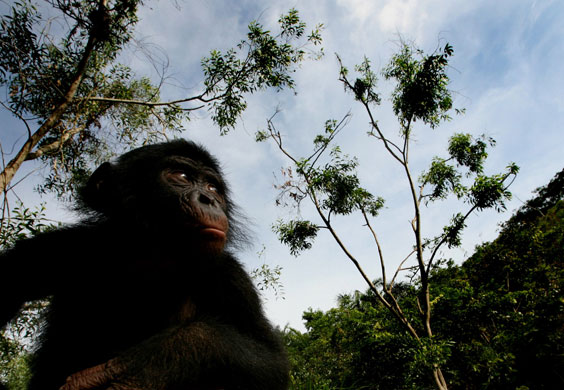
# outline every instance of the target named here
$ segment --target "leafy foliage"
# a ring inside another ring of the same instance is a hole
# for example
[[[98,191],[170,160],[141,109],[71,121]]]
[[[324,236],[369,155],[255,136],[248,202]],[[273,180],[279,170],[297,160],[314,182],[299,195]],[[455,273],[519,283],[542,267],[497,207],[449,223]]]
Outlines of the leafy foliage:
[[[447,43],[441,53],[426,55],[420,50],[415,50],[409,45],[403,44],[399,53],[393,56],[387,68],[384,69],[383,74],[386,79],[395,79],[398,83],[392,95],[394,112],[400,121],[405,123],[420,120],[434,129],[441,121],[451,118],[446,114],[452,107],[452,100],[450,92],[447,88],[449,81],[446,71],[448,64],[448,58],[453,55],[453,48]],[[415,54],[419,55],[420,59],[415,59]]]
[[[530,220],[534,220],[538,217],[543,215],[559,201],[564,198],[564,168],[552,179],[548,185],[536,189],[537,196],[534,198],[526,202],[510,220],[509,222],[517,225],[529,222]]]
[[[32,1],[24,0],[13,4],[10,15],[2,16],[0,38],[0,84],[10,91],[7,101],[2,105],[23,122],[29,131],[28,150],[6,168],[17,169],[23,158],[27,160],[39,159],[52,168],[40,191],[53,191],[60,196],[68,195],[87,174],[90,164],[106,158],[115,151],[115,144],[127,147],[140,142],[150,142],[160,138],[158,126],[178,131],[182,117],[167,115],[163,109],[152,110],[148,107],[125,107],[114,102],[93,101],[89,98],[102,95],[110,99],[132,98],[147,101],[159,101],[158,89],[144,79],[137,80],[129,68],[114,63],[123,46],[131,39],[132,29],[137,21],[136,13],[140,1],[122,0],[111,1],[106,8],[101,2],[83,1],[48,1],[56,15],[69,30],[53,32],[49,30],[50,20],[43,17]],[[112,124],[116,125],[113,131],[108,131]],[[31,130],[37,126],[41,131]]]
[[[479,175],[470,189],[468,196],[468,201],[475,206],[479,211],[487,208],[494,208],[499,211],[505,210],[505,200],[511,198],[511,193],[506,188],[504,184],[504,175],[499,175],[487,176]]]
[[[272,268],[265,264],[262,264],[261,267],[255,269],[250,273],[260,291],[264,291],[268,289],[272,290],[277,298],[279,297],[283,298],[284,292],[283,285],[281,284],[280,277],[282,273],[282,269],[279,265]]]
[[[447,160],[435,157],[432,162],[428,171],[423,173],[420,178],[420,182],[424,184],[432,187],[431,193],[427,195],[430,201],[444,199],[451,193],[461,196],[465,189],[461,183],[462,176],[453,166],[448,164]]]
[[[354,94],[356,100],[368,104],[375,104],[377,105],[381,103],[381,98],[379,94],[375,92],[376,90],[378,80],[376,74],[371,70],[370,61],[366,56],[360,65],[355,66],[355,71],[361,76],[355,79],[354,85],[351,88]],[[346,78],[348,71],[345,67],[341,67],[341,77]]]
[[[243,95],[271,87],[279,90],[285,87],[294,88],[295,83],[290,74],[292,67],[304,60],[306,52],[303,46],[294,47],[290,42],[302,38],[305,33],[306,24],[300,20],[297,10],[291,9],[286,15],[282,15],[279,21],[281,30],[275,37],[260,24],[255,21],[249,24],[247,38],[238,44],[238,50],[231,49],[224,53],[214,50],[209,57],[202,59],[202,65],[205,76],[206,95],[216,96],[210,108],[213,112],[212,119],[217,123],[224,133],[233,128],[237,119],[247,106]],[[306,40],[306,44],[317,45],[321,43],[320,31],[324,27],[319,23]],[[247,53],[242,59],[240,51]],[[323,55],[321,50],[317,55]]]
[[[483,165],[487,155],[486,151],[487,145],[494,146],[496,141],[492,138],[488,138],[483,135],[479,138],[474,140],[470,134],[465,134],[459,133],[450,138],[448,149],[449,154],[455,159],[459,166],[464,166],[468,168],[471,173],[483,173]]]
[[[0,329],[0,384],[5,383],[10,390],[26,390],[28,381],[31,379],[31,364],[33,356],[33,346],[39,337],[41,326],[44,325],[43,320],[49,304],[49,300],[39,300],[26,303],[22,308],[18,316],[3,329]]]
[[[271,267],[265,263],[258,268],[253,269],[250,273],[257,287],[261,291],[270,290],[274,293],[276,298],[280,298],[284,299],[284,288],[281,281],[282,267],[280,266]],[[266,247],[264,247],[257,253],[260,258],[265,256]]]
[[[302,251],[306,249],[310,249],[312,245],[311,241],[317,234],[320,228],[309,221],[299,220],[292,220],[286,223],[279,221],[273,226],[273,230],[278,234],[279,240],[289,246],[292,255],[297,256]]]
[[[20,240],[29,237],[56,227],[57,226],[46,219],[44,214],[46,206],[42,205],[33,210],[26,208],[23,204],[19,203],[12,211],[12,214],[9,219],[2,219],[2,224],[0,227],[0,250],[4,250],[10,247]]]
[[[312,166],[307,168],[308,179],[310,190],[322,196],[321,204],[321,208],[331,213],[342,215],[347,215],[360,209],[368,211],[371,215],[377,216],[379,209],[383,207],[384,201],[382,198],[376,198],[366,190],[360,187],[360,181],[357,176],[355,171],[358,164],[357,159],[349,159],[348,156],[342,156],[339,148],[335,148],[330,152],[331,161],[319,169]]]
[[[293,389],[303,389],[310,383],[312,388],[345,389],[404,389],[415,383],[424,388],[423,384],[430,385],[427,375],[421,375],[423,367],[414,364],[414,355],[419,349],[415,341],[404,333],[389,311],[379,304],[375,296],[369,292],[365,294],[357,292],[339,296],[337,307],[326,312],[311,309],[302,314],[307,331],[303,333],[287,328],[285,332],[292,366],[291,375]]]

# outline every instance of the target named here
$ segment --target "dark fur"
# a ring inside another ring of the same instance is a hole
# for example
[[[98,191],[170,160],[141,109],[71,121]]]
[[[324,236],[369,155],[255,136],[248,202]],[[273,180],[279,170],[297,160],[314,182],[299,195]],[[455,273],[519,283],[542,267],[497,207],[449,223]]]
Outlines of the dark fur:
[[[173,199],[157,178],[168,158],[175,156],[188,157],[221,174],[217,161],[201,147],[186,141],[173,142],[143,147],[121,156],[115,164],[105,164],[96,171],[82,193],[81,206],[88,215],[84,222],[25,240],[0,256],[0,265],[3,276],[0,285],[0,325],[11,319],[23,302],[53,296],[41,344],[32,369],[34,373],[30,390],[55,390],[62,386],[69,375],[114,359],[120,369],[110,382],[99,388],[140,389],[204,389],[287,390],[288,364],[280,339],[263,314],[259,298],[251,280],[229,249],[217,254],[193,249],[194,244],[170,213],[178,209],[178,199]],[[225,192],[225,209],[230,225],[226,248],[231,248],[241,241],[229,195]]]

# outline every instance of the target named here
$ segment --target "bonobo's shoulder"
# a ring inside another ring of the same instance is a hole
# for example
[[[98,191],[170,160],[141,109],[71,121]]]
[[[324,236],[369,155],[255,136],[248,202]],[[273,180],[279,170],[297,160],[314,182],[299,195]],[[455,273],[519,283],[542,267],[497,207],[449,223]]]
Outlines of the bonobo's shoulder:
[[[226,250],[223,254],[218,257],[218,265],[223,268],[228,272],[242,272],[246,273],[244,267],[239,259],[232,253]]]
[[[66,249],[76,247],[81,247],[93,239],[103,231],[94,224],[86,222],[79,222],[81,223],[68,224],[39,233],[33,236],[18,240],[13,247],[6,248],[5,252],[38,249],[45,251],[48,250]]]

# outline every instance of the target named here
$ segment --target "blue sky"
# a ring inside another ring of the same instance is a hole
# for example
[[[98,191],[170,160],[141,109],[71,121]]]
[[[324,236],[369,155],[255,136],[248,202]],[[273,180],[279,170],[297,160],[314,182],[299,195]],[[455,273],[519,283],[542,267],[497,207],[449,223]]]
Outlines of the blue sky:
[[[360,159],[359,173],[365,187],[387,200],[387,207],[373,223],[383,242],[388,269],[394,269],[411,247],[409,200],[400,167],[388,158],[380,144],[366,137],[368,118],[338,82],[338,67],[334,53],[338,53],[350,70],[367,55],[376,70],[384,65],[397,48],[398,36],[411,40],[428,52],[448,41],[455,49],[449,72],[456,107],[466,108],[466,113],[434,130],[418,126],[412,157],[412,169],[417,176],[434,155],[442,153],[451,133],[463,131],[476,135],[485,134],[497,139],[497,146],[490,153],[488,173],[498,172],[514,160],[522,169],[512,188],[514,195],[506,213],[486,212],[472,216],[463,238],[463,248],[444,254],[460,262],[481,242],[495,238],[499,223],[507,219],[522,202],[530,198],[534,189],[547,183],[564,165],[564,96],[562,92],[564,85],[564,1],[488,0],[318,0],[304,1],[256,0],[176,1],[147,2],[140,14],[141,20],[136,30],[136,39],[157,44],[168,56],[170,82],[162,96],[174,98],[198,92],[202,78],[200,60],[212,49],[224,50],[237,44],[244,36],[247,24],[254,19],[273,29],[279,16],[293,6],[307,24],[325,23],[323,36],[326,56],[320,61],[306,63],[296,72],[297,94],[266,92],[249,98],[249,107],[237,128],[222,138],[205,112],[199,112],[186,126],[184,137],[203,143],[222,160],[237,202],[252,222],[256,246],[239,256],[250,270],[264,263],[283,266],[284,300],[265,293],[267,314],[278,326],[290,325],[302,329],[301,313],[309,307],[326,310],[334,305],[338,294],[366,289],[364,283],[352,265],[328,236],[322,234],[309,252],[295,259],[277,240],[270,227],[277,218],[294,215],[294,211],[276,208],[275,178],[287,162],[272,144],[254,143],[254,133],[263,127],[277,106],[283,111],[276,117],[276,127],[285,135],[288,148],[299,157],[310,152],[314,135],[321,132],[326,119],[339,119],[350,111],[354,117],[337,140],[343,151]],[[372,279],[380,277],[374,249],[359,217],[339,219],[339,230]],[[424,210],[424,228],[430,234],[439,231],[456,209],[453,201]],[[122,58],[140,75],[156,75],[140,52],[128,50]],[[397,124],[387,101],[374,111],[382,128],[392,135],[397,134]],[[74,217],[62,206],[49,203],[51,214],[64,221]],[[25,200],[38,201],[27,185],[18,192]],[[314,219],[314,215],[309,207],[302,207],[301,216]],[[381,81],[381,92],[389,92],[392,86]],[[257,255],[263,244],[267,248],[261,258]]]

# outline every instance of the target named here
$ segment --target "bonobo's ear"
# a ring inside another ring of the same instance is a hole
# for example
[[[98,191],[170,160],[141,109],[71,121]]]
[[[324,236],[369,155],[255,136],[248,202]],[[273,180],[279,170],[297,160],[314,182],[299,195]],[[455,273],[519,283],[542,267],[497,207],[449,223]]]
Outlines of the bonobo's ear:
[[[83,203],[87,206],[95,210],[106,214],[112,206],[113,200],[114,186],[112,183],[114,167],[111,163],[105,162],[96,169],[90,177],[86,185],[83,189],[81,195]]]

